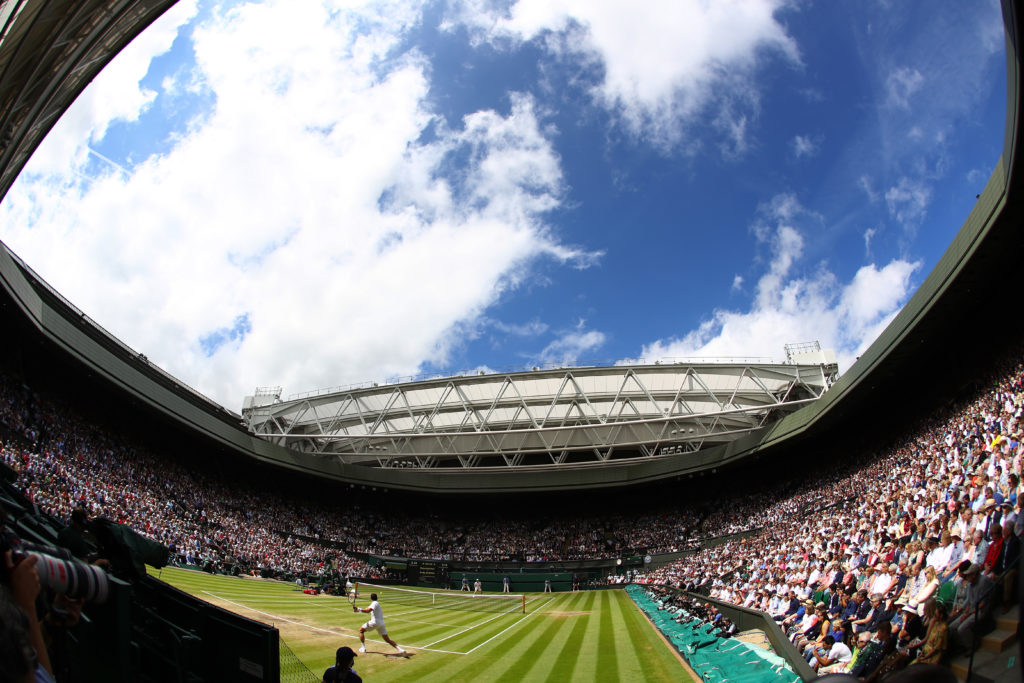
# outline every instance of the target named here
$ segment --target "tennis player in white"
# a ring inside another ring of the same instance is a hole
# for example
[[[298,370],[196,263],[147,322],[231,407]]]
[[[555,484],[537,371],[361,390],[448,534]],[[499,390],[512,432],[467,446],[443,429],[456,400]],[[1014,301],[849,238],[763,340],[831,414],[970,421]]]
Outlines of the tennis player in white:
[[[371,593],[370,597],[371,601],[370,605],[365,608],[358,608],[353,604],[354,611],[372,614],[371,619],[359,628],[359,636],[361,643],[360,652],[365,654],[365,632],[376,630],[384,640],[395,648],[400,653],[406,652],[394,641],[388,636],[382,608],[380,604],[376,593]]]

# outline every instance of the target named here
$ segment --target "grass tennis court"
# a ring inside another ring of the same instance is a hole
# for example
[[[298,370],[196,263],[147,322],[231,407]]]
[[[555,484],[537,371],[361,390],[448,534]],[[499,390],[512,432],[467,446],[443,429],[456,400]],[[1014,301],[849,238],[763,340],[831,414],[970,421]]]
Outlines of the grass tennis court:
[[[691,681],[681,661],[622,590],[607,590],[572,593],[528,593],[526,611],[499,612],[425,608],[387,602],[385,593],[381,598],[389,634],[410,656],[401,657],[375,633],[367,633],[367,652],[356,659],[356,671],[369,681]],[[335,649],[345,644],[358,651],[358,628],[369,615],[354,613],[346,597],[305,595],[294,586],[279,582],[221,576],[167,567],[153,575],[181,589],[227,609],[276,626],[287,645],[318,678],[332,662]],[[365,608],[370,602],[366,594],[356,604]]]

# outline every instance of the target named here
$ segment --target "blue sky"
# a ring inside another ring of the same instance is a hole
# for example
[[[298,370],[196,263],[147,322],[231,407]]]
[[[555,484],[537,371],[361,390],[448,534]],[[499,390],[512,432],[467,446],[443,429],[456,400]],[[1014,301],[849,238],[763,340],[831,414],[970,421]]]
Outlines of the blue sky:
[[[128,47],[92,84],[51,132],[1,206],[0,237],[64,295],[120,338],[194,387],[235,410],[255,386],[281,385],[286,393],[413,375],[593,360],[784,356],[784,343],[816,340],[835,350],[845,371],[919,286],[958,230],[1001,153],[1005,112],[1005,54],[998,2],[808,2],[776,0],[629,3],[591,0],[320,2],[298,0],[255,2],[182,1]]]

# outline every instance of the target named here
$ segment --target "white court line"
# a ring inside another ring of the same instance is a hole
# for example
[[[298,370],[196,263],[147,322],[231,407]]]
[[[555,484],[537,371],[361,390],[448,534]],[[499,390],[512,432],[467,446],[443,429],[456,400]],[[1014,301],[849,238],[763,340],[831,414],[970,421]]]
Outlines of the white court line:
[[[344,633],[322,628],[296,621],[253,608],[204,590],[202,592],[211,596],[242,608],[268,617],[275,620],[292,624],[309,629],[344,637],[358,640],[358,636]],[[469,653],[436,649],[432,649],[428,646],[423,647],[406,645],[409,649],[435,652],[458,655],[464,655]],[[384,641],[377,640],[370,641],[385,644]]]
[[[511,613],[501,613],[478,624],[473,625],[464,629],[463,630],[451,635],[428,644],[428,647],[452,638],[472,630]]]
[[[308,606],[340,612],[345,614],[354,613],[349,606],[343,608],[332,606],[332,604],[342,604],[349,605],[348,600],[339,596],[311,596],[311,601],[298,600],[294,597],[285,598],[277,597],[262,597],[262,593],[245,593],[225,591],[218,591],[224,600],[228,597],[242,599],[252,604],[257,604],[261,606],[275,605],[302,606],[308,608]],[[404,622],[440,626],[448,628],[460,628],[462,624],[458,625],[431,621],[422,621],[406,618],[406,615],[433,612],[437,612],[436,608],[421,608],[403,612],[389,612],[388,619],[395,619],[400,618]],[[329,601],[321,601],[320,598],[332,598],[336,599]]]
[[[436,611],[435,608],[416,608],[418,609],[413,609],[403,612],[398,612],[390,613],[388,618],[395,617],[403,617],[407,615],[423,613],[424,612]]]
[[[423,624],[435,626],[443,626],[447,628],[458,628],[462,625],[455,625],[438,622],[428,621],[423,621],[406,618],[409,614],[416,614],[424,612],[436,612],[436,608],[421,608],[403,612],[389,612],[386,619],[391,620],[399,619],[401,622]],[[344,612],[347,610],[341,609],[336,610]],[[328,608],[331,609],[338,609],[336,608]]]
[[[551,602],[555,598],[550,598],[532,612],[482,643],[470,649],[466,654],[470,654],[476,650],[502,635],[509,630],[520,624],[528,618],[538,613],[541,607]]]

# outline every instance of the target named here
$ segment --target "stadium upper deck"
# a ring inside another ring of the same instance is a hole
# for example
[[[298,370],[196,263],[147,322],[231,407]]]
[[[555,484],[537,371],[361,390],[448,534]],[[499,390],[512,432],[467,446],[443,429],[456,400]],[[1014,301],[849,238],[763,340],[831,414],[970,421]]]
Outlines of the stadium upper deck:
[[[587,468],[556,463],[540,478],[528,468],[494,467],[410,469],[366,467],[268,442],[244,430],[241,417],[196,394],[103,330],[53,290],[5,248],[0,249],[0,313],[4,322],[3,348],[43,372],[59,373],[68,384],[89,376],[124,405],[145,406],[162,417],[156,425],[251,458],[320,476],[359,484],[439,492],[476,492],[609,487],[673,477],[734,463],[750,456],[780,456],[796,448],[832,445],[837,433],[861,433],[866,425],[882,434],[912,414],[934,407],[970,381],[998,348],[1024,333],[1024,317],[1016,313],[1017,272],[1024,256],[1024,234],[1020,229],[1024,215],[1024,157],[1020,153],[1020,36],[1024,28],[1017,1],[1003,0],[1007,58],[1007,122],[1002,155],[955,240],[908,304],[854,366],[818,401],[730,442],[664,458],[629,458]],[[0,196],[4,195],[38,143],[78,93],[115,54],[174,0],[25,0],[0,3]]]
[[[832,353],[817,351],[819,363],[734,363],[621,365],[529,370],[515,373],[478,374],[337,391],[280,401],[279,395],[262,392],[248,398],[242,414],[250,430],[269,441],[307,452],[340,457],[344,462],[386,467],[502,466],[515,468],[589,463],[598,466],[626,458],[669,456],[724,444],[761,429],[822,396],[838,373]]]

